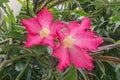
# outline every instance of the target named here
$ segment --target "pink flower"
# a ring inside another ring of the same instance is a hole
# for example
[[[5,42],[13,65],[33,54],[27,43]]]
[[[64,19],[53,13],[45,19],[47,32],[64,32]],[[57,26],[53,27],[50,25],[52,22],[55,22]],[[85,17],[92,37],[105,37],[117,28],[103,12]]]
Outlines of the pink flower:
[[[43,8],[38,14],[35,18],[32,18],[28,20],[21,20],[22,25],[25,27],[28,33],[27,37],[28,36],[27,42],[25,43],[25,47],[32,47],[33,45],[37,45],[41,44],[45,45],[46,44],[52,47],[56,46],[54,44],[54,39],[55,37],[53,36],[56,36],[56,30],[61,27],[64,27],[64,24],[62,22],[58,22],[52,23],[53,17],[52,13],[48,12],[47,8]]]
[[[78,68],[85,68],[89,70],[92,70],[93,69],[92,58],[88,55],[87,51],[96,50],[98,47],[103,41],[101,37],[95,36],[95,34],[91,31],[90,30],[91,26],[90,25],[90,19],[88,18],[84,18],[81,23],[82,24],[79,24],[75,21],[70,22],[69,26],[68,24],[68,29],[65,30],[67,31],[61,32],[63,31],[59,31],[57,32],[59,36],[58,38],[60,42],[54,50],[52,55],[58,58],[59,60],[58,69],[59,71],[63,71],[68,66],[72,63],[73,64]]]

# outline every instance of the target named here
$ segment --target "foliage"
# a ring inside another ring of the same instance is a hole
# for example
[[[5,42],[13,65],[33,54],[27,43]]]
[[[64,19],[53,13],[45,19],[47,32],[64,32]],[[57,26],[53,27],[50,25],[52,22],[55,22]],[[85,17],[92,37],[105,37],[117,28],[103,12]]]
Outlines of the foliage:
[[[15,17],[12,10],[7,3],[9,1],[7,0],[0,0],[0,5],[3,9],[6,14],[4,17],[4,21],[1,27],[0,28],[0,80],[119,80],[120,78],[120,48],[120,35],[119,37],[120,31],[120,1],[118,0],[17,0],[21,3],[22,7],[21,11],[19,15]],[[26,33],[25,29],[21,26],[20,21],[22,19],[30,19],[30,18],[35,16],[45,5],[54,15],[55,20],[58,20],[66,22],[66,23],[72,20],[77,20],[79,23],[83,16],[86,16],[91,18],[92,31],[93,30],[98,35],[102,36],[104,39],[104,44],[101,45],[97,51],[90,52],[89,54],[93,57],[94,61],[94,68],[92,71],[88,71],[84,69],[77,69],[72,65],[64,71],[62,72],[58,72],[56,68],[58,61],[57,59],[51,56],[51,50],[49,47],[45,46],[35,46],[29,49],[25,48],[24,47],[23,45],[26,40]]]

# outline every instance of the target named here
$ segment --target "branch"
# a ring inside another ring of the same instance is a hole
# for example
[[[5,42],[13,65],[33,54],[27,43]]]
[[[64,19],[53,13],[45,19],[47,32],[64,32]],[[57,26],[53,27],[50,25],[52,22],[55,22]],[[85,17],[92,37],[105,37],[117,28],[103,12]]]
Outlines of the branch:
[[[115,40],[111,38],[107,37],[102,37],[104,41],[111,42],[111,43],[115,43]]]
[[[92,56],[94,60],[99,60],[108,62],[118,64],[120,64],[120,58],[109,56]]]
[[[32,57],[33,56],[34,57],[36,55],[32,54],[24,54],[26,55],[21,55],[8,60],[4,60],[0,65],[0,72],[3,70],[6,65],[14,61],[27,57]]]
[[[9,42],[9,39],[5,39],[5,40],[0,41],[0,45],[5,43]]]
[[[108,50],[120,47],[120,43],[114,43],[116,44],[112,44],[104,46],[97,48],[99,49],[95,51],[91,51],[93,52],[89,54],[91,55],[96,55],[100,53],[102,52],[100,51]]]
[[[120,47],[120,43],[114,43],[116,44],[112,44],[104,46],[98,48],[97,52],[100,51],[107,50]]]

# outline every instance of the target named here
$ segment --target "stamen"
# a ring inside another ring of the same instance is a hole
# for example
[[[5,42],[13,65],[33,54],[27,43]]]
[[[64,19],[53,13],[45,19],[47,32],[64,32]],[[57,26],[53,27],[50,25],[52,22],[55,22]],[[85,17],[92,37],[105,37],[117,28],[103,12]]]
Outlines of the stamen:
[[[70,48],[73,46],[74,40],[72,37],[66,37],[63,41],[64,46]]]
[[[40,36],[45,38],[49,36],[50,30],[46,28],[43,28],[40,32]]]

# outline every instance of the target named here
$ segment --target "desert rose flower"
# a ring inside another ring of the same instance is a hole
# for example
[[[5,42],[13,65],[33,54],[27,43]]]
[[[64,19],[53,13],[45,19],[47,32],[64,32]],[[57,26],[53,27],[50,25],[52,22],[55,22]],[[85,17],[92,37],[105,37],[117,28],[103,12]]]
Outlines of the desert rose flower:
[[[25,27],[28,33],[27,36],[28,38],[26,44],[25,42],[25,47],[32,47],[34,45],[38,45],[43,44],[41,45],[46,45],[46,44],[52,47],[54,47],[54,39],[56,35],[56,30],[60,28],[60,27],[64,27],[64,24],[62,22],[58,22],[52,23],[53,17],[52,13],[48,12],[47,8],[43,8],[38,14],[35,18],[32,18],[28,20],[21,20],[22,25]]]
[[[67,68],[70,64],[74,64],[76,67],[77,68],[85,68],[89,70],[92,70],[93,68],[92,58],[88,55],[88,51],[95,50],[96,50],[101,43],[103,43],[103,41],[101,37],[95,35],[94,32],[90,31],[91,26],[90,25],[90,19],[85,17],[81,22],[81,24],[79,24],[75,21],[70,22],[70,24],[69,24],[67,29],[65,30],[67,31],[57,31],[59,37],[58,38],[60,42],[54,50],[52,55],[58,58],[59,59],[58,70],[61,71],[62,71]]]

